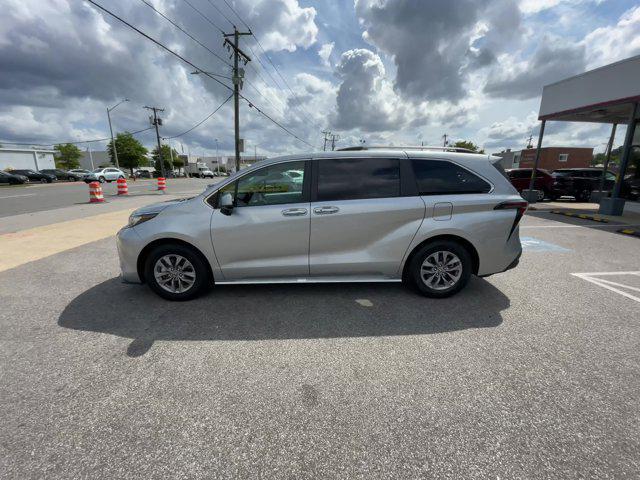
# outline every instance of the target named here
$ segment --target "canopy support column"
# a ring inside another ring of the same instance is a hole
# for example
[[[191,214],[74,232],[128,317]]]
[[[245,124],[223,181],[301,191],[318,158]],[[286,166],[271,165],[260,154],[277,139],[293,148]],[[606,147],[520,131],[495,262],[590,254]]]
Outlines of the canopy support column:
[[[535,203],[538,198],[538,192],[534,188],[536,176],[540,158],[541,150],[542,143],[546,124],[546,120],[542,120],[539,135],[535,159],[533,166],[530,180],[529,189],[523,191],[524,196],[526,200],[530,203]]]
[[[625,173],[628,165],[631,154],[633,140],[638,114],[640,110],[640,104],[636,101],[633,105],[632,111],[627,124],[627,128],[619,170],[614,187],[611,198],[603,198],[600,203],[599,213],[609,215],[619,216],[623,214],[625,202],[620,196]]]

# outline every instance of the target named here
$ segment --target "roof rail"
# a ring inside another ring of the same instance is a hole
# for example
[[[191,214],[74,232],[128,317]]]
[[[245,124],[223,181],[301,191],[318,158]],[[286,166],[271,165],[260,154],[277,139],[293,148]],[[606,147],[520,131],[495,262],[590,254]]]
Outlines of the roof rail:
[[[465,148],[457,147],[429,146],[351,146],[353,147],[348,147],[337,149],[339,151],[360,151],[380,149],[410,150],[431,150],[462,153],[478,153],[471,150]]]

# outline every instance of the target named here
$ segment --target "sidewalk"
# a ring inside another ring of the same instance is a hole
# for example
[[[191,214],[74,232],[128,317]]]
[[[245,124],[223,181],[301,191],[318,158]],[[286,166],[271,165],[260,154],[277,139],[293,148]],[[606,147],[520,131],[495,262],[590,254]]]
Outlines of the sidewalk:
[[[625,205],[624,215],[620,216],[602,215],[598,214],[598,209],[599,205],[596,203],[581,203],[570,200],[559,200],[551,202],[539,202],[531,205],[530,210],[543,212],[558,211],[567,212],[575,214],[581,214],[594,215],[600,218],[605,219],[611,222],[633,224],[640,224],[640,202],[627,201]]]

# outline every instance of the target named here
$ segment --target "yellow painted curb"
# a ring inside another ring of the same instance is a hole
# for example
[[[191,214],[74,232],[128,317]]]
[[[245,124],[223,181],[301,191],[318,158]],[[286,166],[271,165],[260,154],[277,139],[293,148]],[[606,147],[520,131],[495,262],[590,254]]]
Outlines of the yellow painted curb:
[[[0,271],[3,271],[99,240],[115,235],[120,228],[126,225],[129,215],[135,209],[127,209],[93,216],[20,231],[8,234],[0,235]]]

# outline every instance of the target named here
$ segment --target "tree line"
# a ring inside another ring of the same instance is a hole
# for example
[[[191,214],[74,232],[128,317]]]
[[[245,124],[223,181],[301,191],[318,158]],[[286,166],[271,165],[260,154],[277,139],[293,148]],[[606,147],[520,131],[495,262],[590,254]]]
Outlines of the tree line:
[[[117,134],[114,140],[117,152],[119,166],[124,169],[129,169],[132,175],[135,168],[149,166],[148,151],[130,132],[123,132]],[[74,144],[68,143],[66,144],[60,144],[53,147],[56,151],[55,158],[56,167],[68,170],[78,168],[83,154],[82,150]],[[165,144],[161,146],[162,159],[166,170],[184,167],[184,162],[176,150]],[[151,161],[154,167],[157,171],[161,171],[160,160],[157,146],[151,152]],[[107,145],[107,150],[111,164],[115,164],[115,158],[113,146],[113,142],[109,141]]]

